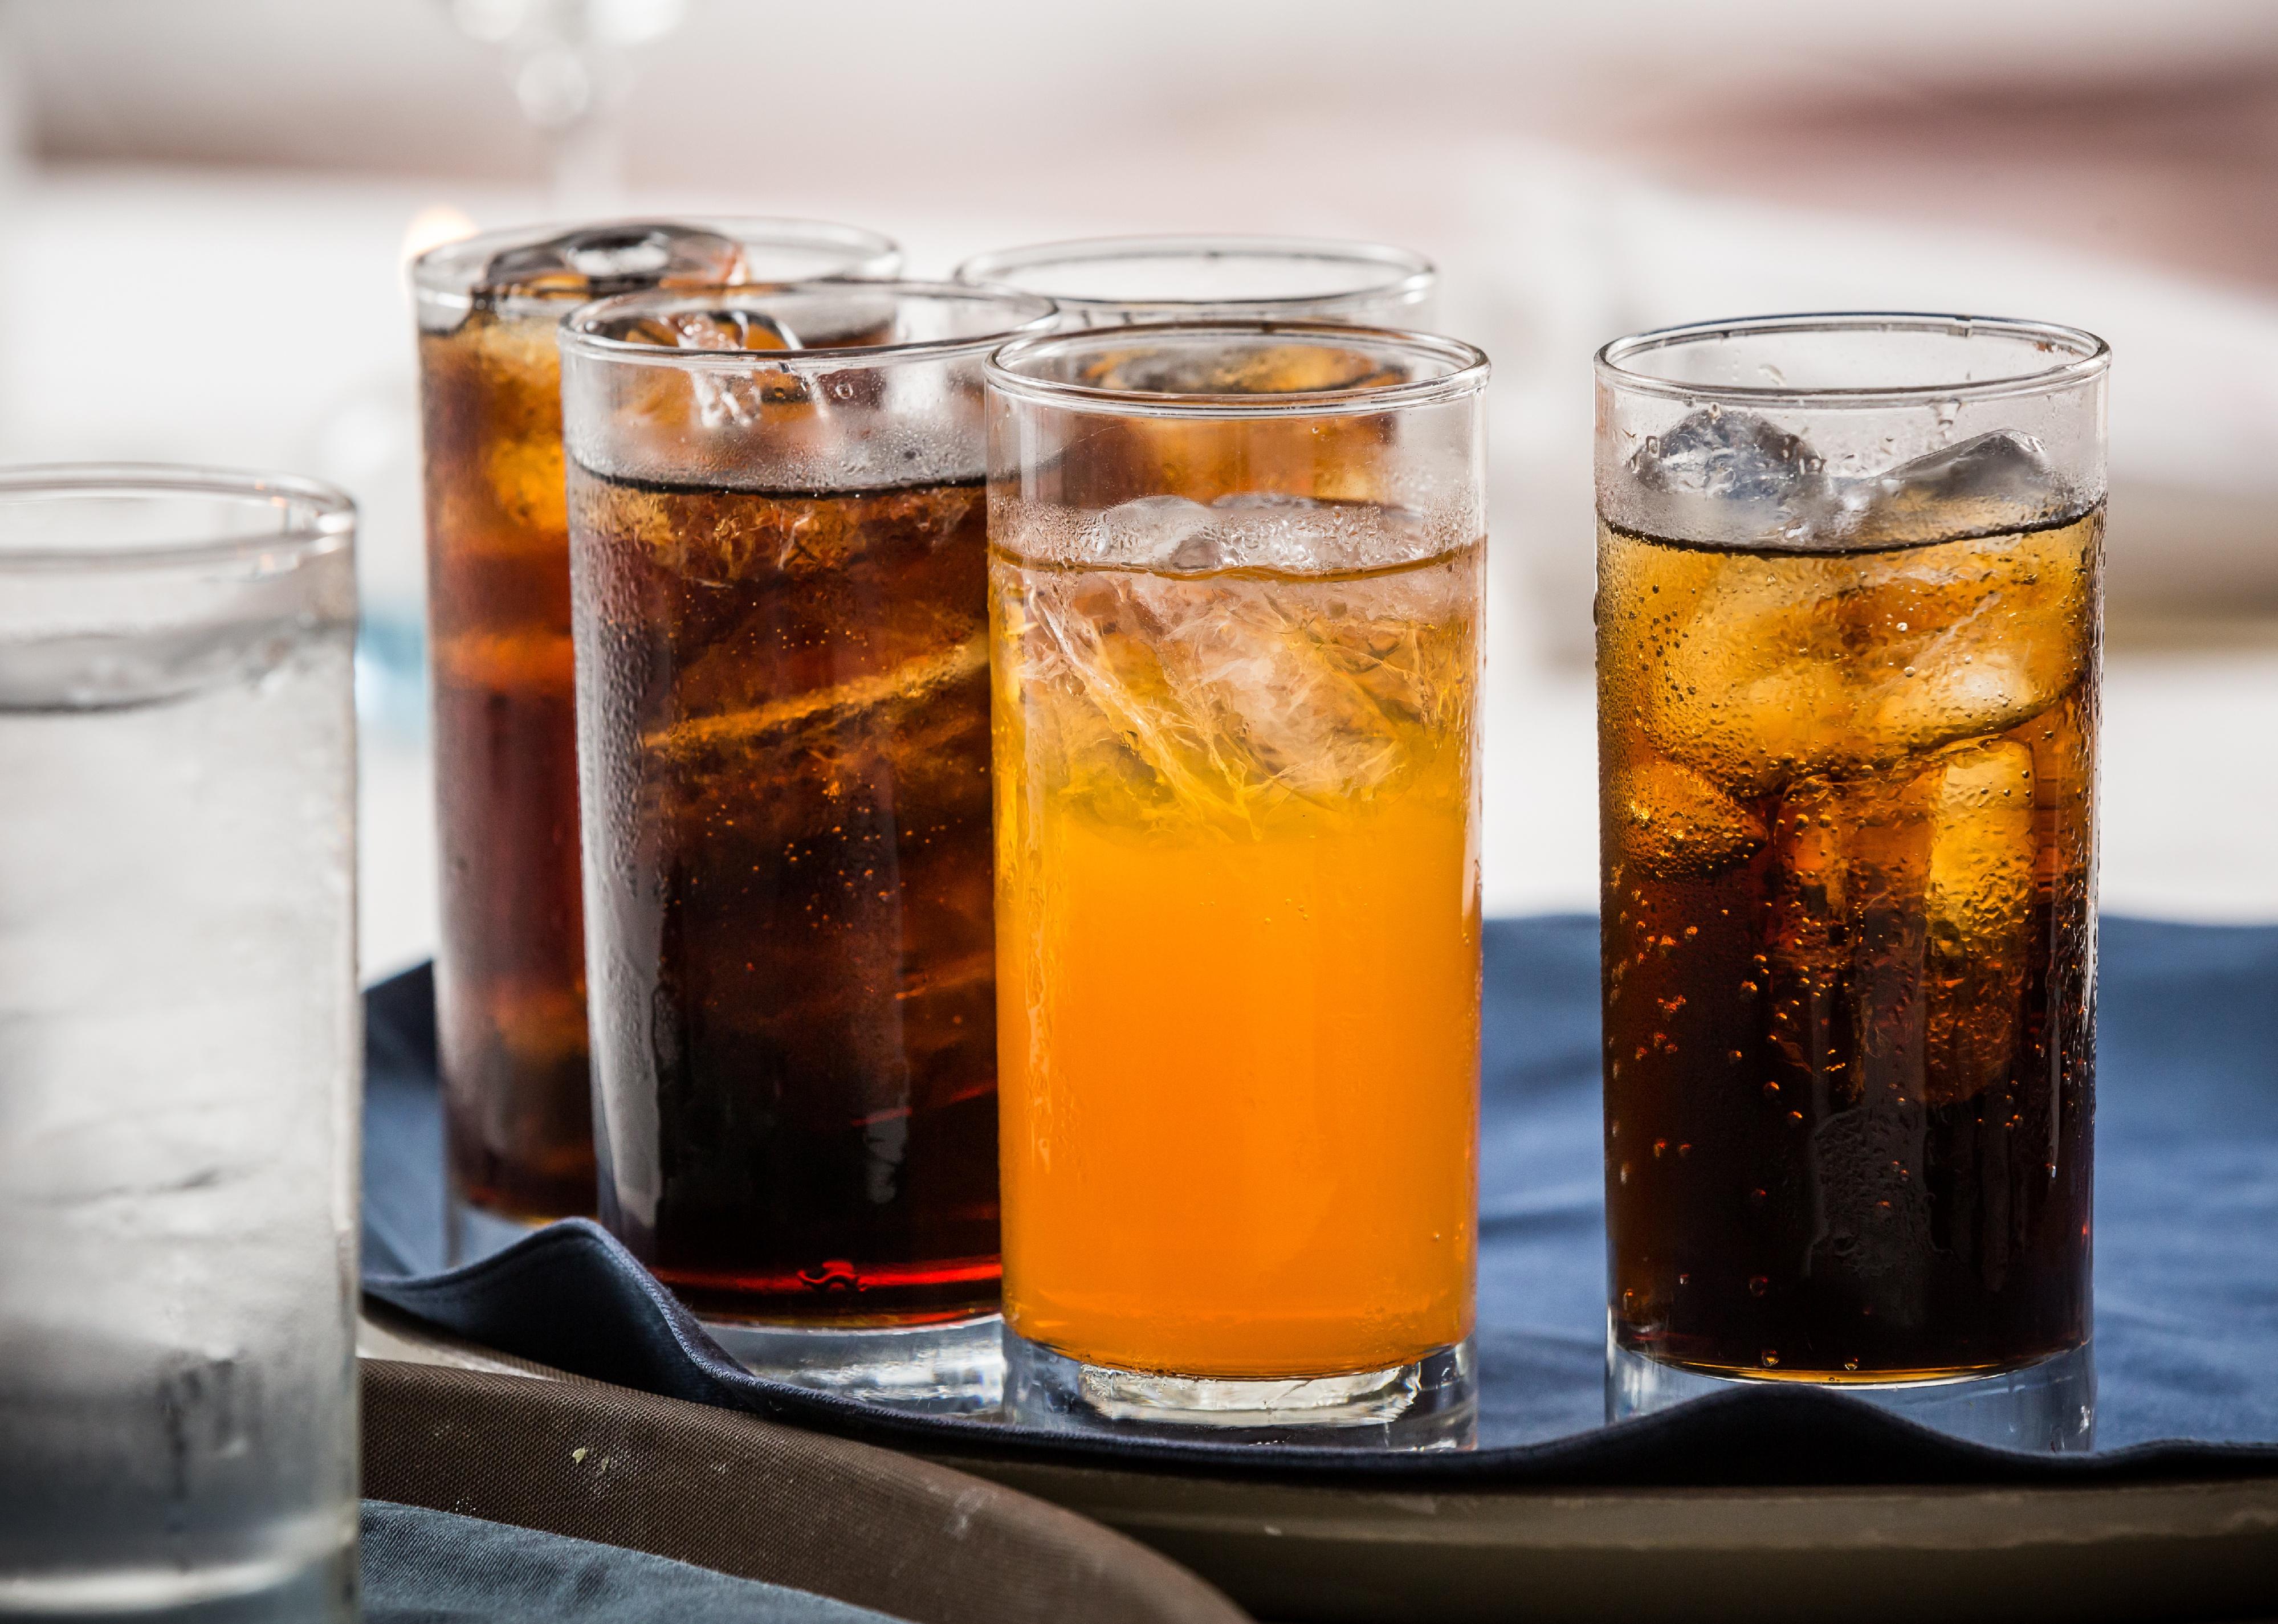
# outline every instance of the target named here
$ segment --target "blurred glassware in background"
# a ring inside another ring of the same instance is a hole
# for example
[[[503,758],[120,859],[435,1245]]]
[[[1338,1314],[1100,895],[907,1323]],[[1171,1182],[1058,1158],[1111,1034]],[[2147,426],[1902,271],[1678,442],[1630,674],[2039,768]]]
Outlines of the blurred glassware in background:
[[[686,0],[443,0],[454,22],[465,34],[502,49],[506,75],[524,119],[547,141],[553,165],[554,207],[565,214],[614,207],[623,189],[623,156],[616,122],[617,105],[631,76],[627,50],[669,36],[684,19]]]
[[[451,1170],[450,1246],[457,1258],[514,1237],[514,1225],[594,1211],[570,598],[557,321],[583,301],[635,289],[891,273],[899,250],[878,234],[823,223],[759,219],[534,226],[462,240],[432,250],[414,263],[427,507],[429,623],[442,913],[436,961],[439,1029]]]
[[[228,1624],[353,1618],[357,1464],[353,1347],[359,1059],[355,934],[354,510],[345,495],[313,482],[137,465],[27,468],[0,475],[0,1613],[11,1617],[194,1617]]]
[[[959,282],[999,284],[1052,299],[1060,306],[1065,324],[1074,328],[1189,320],[1265,320],[1333,322],[1397,329],[1429,328],[1433,319],[1438,272],[1429,258],[1405,249],[1375,243],[1275,237],[1165,235],[1105,238],[1039,244],[987,253],[966,260],[953,274]]]

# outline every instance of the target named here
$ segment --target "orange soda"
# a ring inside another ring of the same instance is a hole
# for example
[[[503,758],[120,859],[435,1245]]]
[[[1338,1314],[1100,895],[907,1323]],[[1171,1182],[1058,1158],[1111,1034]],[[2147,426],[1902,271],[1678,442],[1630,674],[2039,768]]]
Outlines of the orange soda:
[[[1427,550],[1380,511],[1357,505],[1338,521],[1385,541],[1356,555],[1398,561],[1329,573],[1217,567],[1181,548],[1167,568],[1072,562],[1000,530],[990,552],[1005,1314],[1018,1335],[1084,1363],[1188,1376],[1265,1378],[1392,1369],[1464,1340],[1473,1329],[1480,986],[1475,747],[1481,543]]]

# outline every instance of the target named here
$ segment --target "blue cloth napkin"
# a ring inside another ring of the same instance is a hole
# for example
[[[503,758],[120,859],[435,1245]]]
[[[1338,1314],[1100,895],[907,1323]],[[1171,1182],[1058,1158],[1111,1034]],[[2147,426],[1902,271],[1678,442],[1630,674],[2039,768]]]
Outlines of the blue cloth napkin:
[[[1273,1450],[1271,1471],[1564,1484],[2031,1481],[2052,1475],[2113,1480],[2278,1472],[2278,927],[2203,927],[2107,918],[2101,952],[2096,1281],[2100,1449],[2090,1455],[2041,1460],[1940,1438],[1838,1394],[1771,1389],[1727,1392],[1616,1428],[1602,1425],[1604,1247],[1595,921],[1587,917],[1491,921],[1487,930],[1480,1288],[1481,1448],[1465,1453],[1357,1459],[1343,1452]],[[897,1416],[761,1380],[738,1367],[607,1234],[587,1223],[555,1224],[478,1263],[440,1274],[442,1202],[431,982],[422,969],[371,990],[364,1242],[367,1291],[415,1315],[493,1346],[601,1379],[936,1453],[970,1449],[1070,1460],[1160,1459],[1230,1470],[1258,1469],[1260,1454],[1236,1445],[1052,1438],[973,1420]]]
[[[888,1616],[802,1590],[725,1574],[653,1555],[429,1509],[366,1499],[361,1508],[362,1617],[365,1624],[895,1624]]]

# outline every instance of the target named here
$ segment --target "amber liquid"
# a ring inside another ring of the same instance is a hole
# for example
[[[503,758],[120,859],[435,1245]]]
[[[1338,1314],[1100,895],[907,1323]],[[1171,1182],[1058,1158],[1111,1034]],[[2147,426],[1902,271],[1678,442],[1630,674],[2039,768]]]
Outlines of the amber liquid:
[[[983,496],[979,484],[819,494],[684,490],[609,481],[573,467],[570,479],[581,637],[579,701],[592,872],[603,1221],[698,1313],[756,1322],[911,1325],[993,1309],[999,1272]]]
[[[460,1200],[502,1216],[535,1221],[594,1211],[573,700],[568,547],[563,499],[557,358],[550,318],[476,312],[452,332],[420,336],[442,917],[435,970],[449,1178]]]
[[[1301,576],[1251,568],[1180,576],[1036,562],[998,547],[990,564],[997,680],[998,930],[1007,1323],[1023,1337],[1087,1363],[1219,1378],[1293,1376],[1394,1369],[1463,1340],[1472,1329],[1480,971],[1473,766],[1480,546],[1374,572]]]
[[[1599,612],[1607,1178],[1613,1334],[1627,1348],[1701,1370],[1836,1383],[2008,1369],[2081,1345],[2089,1336],[2093,1072],[2092,808],[2101,510],[2060,525],[1844,554],[1710,550],[1603,529]]]

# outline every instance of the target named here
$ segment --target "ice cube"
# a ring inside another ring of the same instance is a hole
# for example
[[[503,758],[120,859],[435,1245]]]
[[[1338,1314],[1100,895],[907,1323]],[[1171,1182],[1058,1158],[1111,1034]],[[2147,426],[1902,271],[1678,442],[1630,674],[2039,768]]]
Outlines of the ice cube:
[[[1713,576],[1685,621],[1669,635],[1662,671],[1646,693],[1640,716],[1647,736],[1661,752],[1744,797],[1762,795],[1796,779],[1857,764],[1864,743],[1852,730],[1857,689],[1852,667],[1856,653],[1841,612],[1844,588],[1854,579],[1841,560],[1800,557],[1736,560]]]
[[[1177,495],[1155,495],[1123,502],[1097,515],[1093,522],[1097,530],[1097,556],[1102,562],[1143,568],[1198,570],[1213,568],[1218,553],[1210,533],[1216,516],[1204,505]]]
[[[1142,576],[1131,583],[1135,596],[1157,628],[1157,655],[1185,717],[1239,804],[1257,794],[1326,798],[1365,793],[1394,775],[1404,759],[1400,720],[1387,699],[1384,660],[1352,657],[1353,639],[1378,628],[1335,621],[1317,586],[1254,581],[1190,582]],[[1398,645],[1399,628],[1387,628],[1389,644]]]
[[[1148,805],[1188,818],[1240,822],[1297,798],[1325,802],[1364,797],[1388,785],[1438,743],[1465,736],[1472,641],[1456,595],[1468,560],[1443,567],[1359,581],[1294,581],[1227,576],[1189,577],[1105,570],[1032,581],[1021,601],[1021,683],[1031,726],[1050,730],[1033,754],[1062,762],[1077,791],[1115,801],[1119,819]]]
[[[1773,819],[1769,1015],[1772,1041],[1794,1071],[1822,1082],[1837,1105],[1877,1110],[1947,1105],[1979,1094],[2013,1064],[2022,1033],[2022,997],[2031,935],[2035,791],[2032,751],[2017,742],[1992,738],[1901,761],[1886,773],[1851,780],[1808,779],[1790,787]]]
[[[2068,528],[1960,541],[1929,551],[1911,568],[1890,576],[1876,588],[1888,598],[1880,619],[1930,634],[1892,649],[1861,720],[1866,729],[1915,751],[2012,728],[2052,705],[2080,679],[2091,644],[2087,629],[2093,583],[2083,532]]]
[[[653,286],[717,285],[742,280],[745,262],[740,244],[716,233],[668,223],[630,222],[583,228],[549,240],[506,249],[493,256],[478,281],[478,292],[490,297],[516,296],[598,298]]]
[[[1173,347],[1158,344],[1105,353],[1084,369],[1084,381],[1096,386],[1129,392],[1176,394],[1269,394],[1335,391],[1382,386],[1406,381],[1400,368],[1368,353],[1322,344],[1293,342],[1253,347]]]
[[[1810,778],[1791,786],[1773,818],[1770,932],[1767,950],[1771,1040],[1796,1072],[1817,1079],[1838,1102],[1912,1094],[1922,1063],[1917,993],[1936,774],[1907,761],[1892,772],[1854,779]]]
[[[1933,541],[1956,536],[2023,528],[2055,516],[2063,504],[2059,482],[2041,441],[2011,431],[1997,431],[1936,450],[1871,477],[1844,483],[1831,492],[1825,530],[1848,538],[1889,542]]]
[[[2015,727],[2057,701],[2083,675],[2092,584],[2085,531],[2071,528],[1962,539],[1914,553],[1799,554],[1739,560],[1715,576],[1668,639],[1663,665],[1640,712],[1647,736],[1660,751],[1745,797],[1769,792],[1803,776],[1881,772],[1910,755]]]
[[[1716,499],[1720,502],[1792,504],[1820,485],[1822,463],[1805,441],[1753,414],[1711,406],[1689,414],[1666,434],[1647,439],[1632,458],[1632,469],[1641,486],[1653,491]]]
[[[1923,1134],[1918,1109],[1891,1094],[1877,1093],[1854,1107],[1823,1116],[1810,1135],[1809,1170],[1816,1230],[1807,1266],[1819,1290],[1848,1295],[1873,1315],[1871,1322],[1891,1329],[1918,1327],[1930,1308],[1924,1261],[1934,1255],[1937,1243],[1928,1180],[1923,1177]]]
[[[1972,1097],[2001,1078],[2014,1063],[2022,1033],[2023,987],[2030,942],[2035,856],[2035,777],[2031,750],[2014,741],[1996,740],[1956,750],[1939,759],[1925,901],[1928,924],[1926,1099],[1934,1107]]]
[[[1671,879],[1706,876],[1747,858],[1762,847],[1767,833],[1760,817],[1703,775],[1675,761],[1650,757],[1625,764],[1613,774],[1609,789],[1612,833],[1622,857],[1655,877]]]

